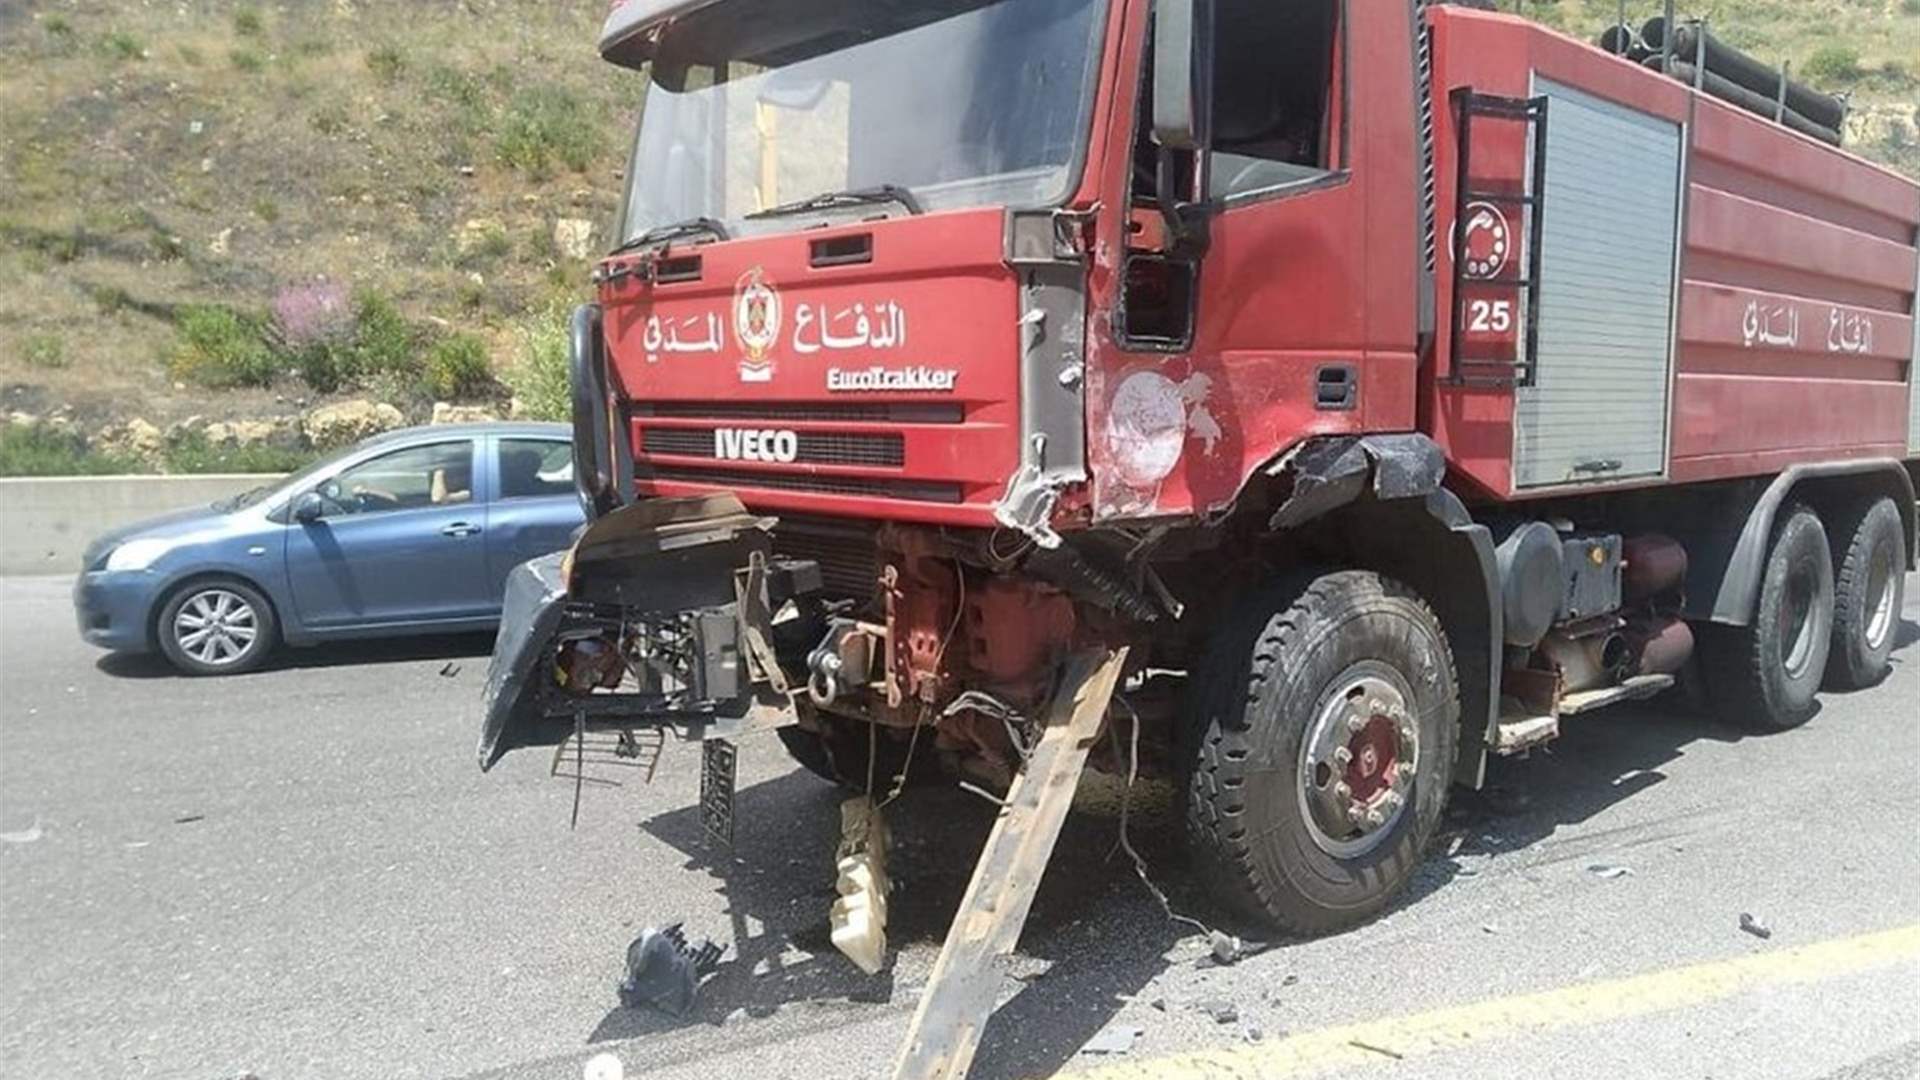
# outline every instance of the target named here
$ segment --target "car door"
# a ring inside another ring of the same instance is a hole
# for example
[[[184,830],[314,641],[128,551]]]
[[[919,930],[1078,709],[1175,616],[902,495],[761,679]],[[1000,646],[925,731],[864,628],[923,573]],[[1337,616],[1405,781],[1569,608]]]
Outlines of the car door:
[[[493,501],[488,508],[487,558],[490,595],[498,607],[509,572],[521,563],[568,547],[585,516],[573,480],[571,444],[563,439],[503,435],[490,438],[494,480]]]
[[[489,590],[485,543],[485,503],[478,498],[478,440],[461,437],[398,448],[354,464],[317,486],[323,512],[316,520],[291,524],[286,549],[288,580],[302,624],[314,631],[461,622],[497,615],[499,592]]]

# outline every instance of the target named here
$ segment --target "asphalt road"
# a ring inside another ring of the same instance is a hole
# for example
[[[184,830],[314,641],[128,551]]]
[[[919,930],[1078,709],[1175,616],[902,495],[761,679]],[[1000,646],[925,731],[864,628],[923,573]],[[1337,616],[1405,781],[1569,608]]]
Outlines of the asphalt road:
[[[153,661],[103,657],[76,640],[61,579],[0,581],[0,1074],[16,1076],[580,1078],[590,1057],[612,1053],[630,1077],[852,1077],[885,1075],[993,810],[964,792],[916,793],[893,808],[896,963],[879,977],[863,977],[826,944],[837,795],[790,765],[771,738],[742,744],[738,842],[731,858],[711,854],[698,840],[696,752],[671,746],[652,786],[586,792],[577,829],[567,827],[573,789],[549,777],[543,755],[523,752],[482,777],[472,757],[486,640],[436,640],[301,653],[256,676],[184,681]],[[1447,1076],[1881,1078],[1920,1076],[1920,579],[1912,580],[1895,674],[1878,690],[1837,697],[1802,731],[1749,739],[1688,715],[1647,708],[1582,717],[1550,752],[1496,765],[1492,792],[1458,799],[1408,901],[1376,924],[1330,940],[1285,945],[1222,969],[1166,918],[1113,850],[1117,788],[1083,789],[973,1075],[994,1078],[1105,1070],[1108,1076]],[[731,947],[686,1021],[619,1009],[614,995],[626,944],[642,925],[678,921]],[[1184,881],[1163,790],[1138,793],[1134,838],[1181,909],[1215,915]],[[1139,1029],[1127,1055],[1082,1054],[1089,1039]],[[1772,931],[1765,941],[1738,928],[1744,911]]]

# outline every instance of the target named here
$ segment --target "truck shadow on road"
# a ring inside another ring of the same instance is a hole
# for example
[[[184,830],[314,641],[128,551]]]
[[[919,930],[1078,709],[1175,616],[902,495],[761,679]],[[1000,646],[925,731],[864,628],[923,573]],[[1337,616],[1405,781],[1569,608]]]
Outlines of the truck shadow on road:
[[[819,1006],[806,1022],[811,1031],[875,1018],[875,1007],[897,1013],[893,1029],[903,1032],[995,814],[992,805],[956,789],[915,791],[888,810],[894,842],[889,868],[897,886],[890,907],[889,942],[896,964],[877,976],[865,976],[832,949],[827,926],[839,791],[798,770],[739,791],[736,848],[725,856],[706,846],[695,807],[647,819],[640,828],[684,854],[687,869],[711,874],[728,897],[732,936],[721,969],[703,986],[693,1014],[680,1020],[644,1010],[613,1009],[588,1036],[593,1043],[658,1036],[693,1025],[739,1025],[795,1007]],[[1205,949],[1166,917],[1116,848],[1120,784],[1105,777],[1088,777],[1062,835],[1008,974],[1007,998],[988,1024],[970,1076],[987,1080],[1050,1074],[1072,1064],[1081,1047],[1174,964],[1210,964]],[[1558,743],[1525,759],[1494,759],[1484,791],[1456,790],[1435,841],[1398,908],[1419,902],[1460,877],[1498,874],[1567,859],[1630,863],[1637,846],[1670,841],[1699,826],[1688,822],[1627,831],[1582,829],[1590,820],[1668,780],[1664,769],[1697,747],[1759,738],[1664,700],[1568,720]],[[1202,894],[1181,851],[1181,824],[1171,787],[1143,783],[1133,797],[1130,836],[1177,910],[1250,937],[1258,931],[1234,924]],[[1286,967],[1284,944],[1256,962],[1276,980]],[[1902,623],[1899,650],[1920,642],[1920,625]],[[861,1060],[889,1060],[893,1047],[861,1045]],[[710,1052],[710,1047],[687,1047],[689,1057]],[[1550,849],[1540,842],[1567,831]]]

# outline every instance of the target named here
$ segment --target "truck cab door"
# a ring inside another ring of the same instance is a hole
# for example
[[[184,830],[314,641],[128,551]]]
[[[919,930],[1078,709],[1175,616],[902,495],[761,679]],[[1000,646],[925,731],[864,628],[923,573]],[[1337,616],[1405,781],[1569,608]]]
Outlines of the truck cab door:
[[[1153,129],[1143,105],[1135,126],[1124,252],[1111,297],[1095,297],[1112,305],[1111,348],[1097,350],[1089,378],[1089,440],[1096,519],[1207,512],[1231,504],[1248,478],[1290,446],[1315,435],[1414,428],[1419,228],[1410,15],[1405,9],[1340,0],[1306,0],[1280,5],[1251,0],[1214,0],[1203,64],[1205,142],[1177,172],[1178,189],[1162,194]],[[1181,244],[1161,228],[1163,197],[1182,203],[1199,243]],[[1151,70],[1140,100],[1154,100]],[[1353,24],[1361,11],[1376,22]]]

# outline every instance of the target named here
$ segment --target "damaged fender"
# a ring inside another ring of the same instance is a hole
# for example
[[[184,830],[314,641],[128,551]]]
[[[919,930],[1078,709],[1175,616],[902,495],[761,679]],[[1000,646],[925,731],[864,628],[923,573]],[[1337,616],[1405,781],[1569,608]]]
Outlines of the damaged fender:
[[[1381,501],[1426,497],[1440,489],[1446,473],[1446,457],[1439,445],[1423,434],[1319,438],[1305,443],[1270,470],[1269,475],[1294,475],[1293,492],[1274,514],[1269,524],[1276,530],[1296,528],[1355,501],[1369,491]]]

